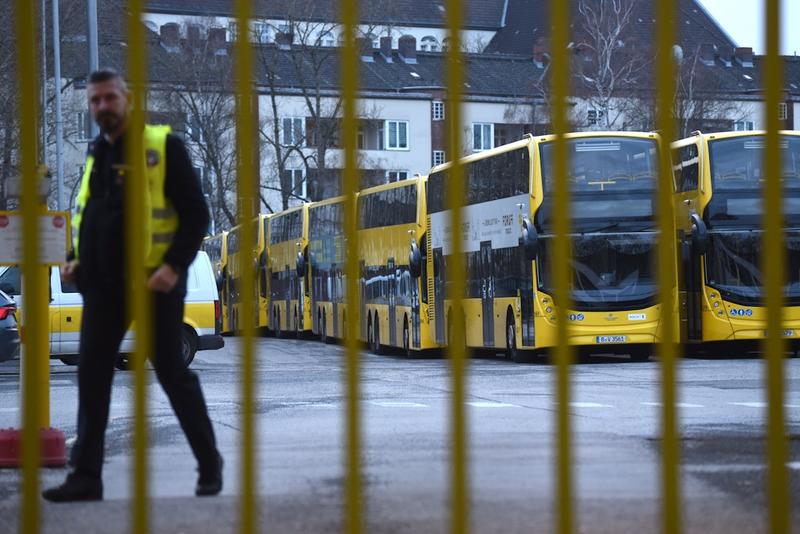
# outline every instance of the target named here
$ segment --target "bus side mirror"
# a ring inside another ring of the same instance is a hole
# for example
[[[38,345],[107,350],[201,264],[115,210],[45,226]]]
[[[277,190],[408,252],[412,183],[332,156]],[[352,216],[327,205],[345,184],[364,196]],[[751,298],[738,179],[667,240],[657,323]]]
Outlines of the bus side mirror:
[[[258,258],[258,262],[257,264],[259,268],[265,268],[267,264],[267,256],[266,251],[262,251]]]
[[[534,261],[538,254],[538,233],[535,228],[535,227],[528,217],[523,217],[522,226],[522,245],[525,258],[526,261]]]
[[[691,213],[691,230],[692,228],[691,241],[692,249],[695,254],[704,255],[708,251],[709,243],[709,238],[707,226],[698,213]]]
[[[306,261],[305,257],[302,252],[298,252],[297,256],[296,265],[296,269],[298,277],[304,277],[306,272]]]
[[[409,255],[409,265],[410,273],[413,278],[418,278],[421,274],[422,264],[422,260],[421,253],[416,243],[417,242],[412,241],[411,243]]]

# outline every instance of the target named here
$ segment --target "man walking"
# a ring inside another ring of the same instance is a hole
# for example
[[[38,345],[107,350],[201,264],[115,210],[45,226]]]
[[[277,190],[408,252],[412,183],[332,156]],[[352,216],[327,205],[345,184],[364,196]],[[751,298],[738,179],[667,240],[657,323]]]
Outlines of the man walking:
[[[44,499],[57,502],[102,499],[103,489],[101,477],[113,374],[120,344],[130,324],[126,303],[126,288],[130,282],[126,275],[124,227],[125,180],[132,178],[127,171],[125,142],[131,135],[142,135],[148,187],[145,201],[148,219],[142,222],[149,237],[146,247],[146,266],[150,273],[146,289],[152,291],[154,356],[152,362],[158,379],[167,395],[198,462],[199,475],[195,495],[217,495],[222,489],[222,459],[217,450],[214,434],[198,377],[182,363],[180,334],[182,328],[187,269],[197,253],[209,222],[208,212],[200,185],[182,141],[169,133],[169,127],[146,125],[143,132],[128,131],[131,96],[121,75],[111,70],[99,70],[89,76],[87,91],[91,113],[101,132],[91,145],[78,195],[73,223],[73,249],[70,259],[62,269],[62,279],[76,283],[84,301],[80,338],[78,373],[79,399],[77,438],[71,453],[72,471],[62,485],[43,491]]]

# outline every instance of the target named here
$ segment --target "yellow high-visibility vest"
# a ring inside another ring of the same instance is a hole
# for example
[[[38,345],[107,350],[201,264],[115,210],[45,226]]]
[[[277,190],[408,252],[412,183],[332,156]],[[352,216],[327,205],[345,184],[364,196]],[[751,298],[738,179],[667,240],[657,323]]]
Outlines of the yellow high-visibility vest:
[[[145,190],[145,213],[150,214],[143,222],[145,234],[151,236],[146,242],[145,267],[155,268],[161,265],[178,225],[178,217],[171,202],[166,198],[164,191],[166,175],[166,144],[167,136],[171,131],[170,126],[156,125],[146,125],[144,130],[145,166],[148,186]],[[83,212],[91,195],[90,180],[95,157],[88,155],[86,165],[76,202],[75,212],[72,218],[72,231],[75,259],[79,260],[79,250],[80,228]]]

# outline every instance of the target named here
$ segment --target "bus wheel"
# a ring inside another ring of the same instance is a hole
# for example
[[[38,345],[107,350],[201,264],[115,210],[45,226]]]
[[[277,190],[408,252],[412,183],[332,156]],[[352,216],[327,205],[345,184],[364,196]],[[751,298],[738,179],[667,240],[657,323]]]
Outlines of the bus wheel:
[[[381,354],[380,334],[379,325],[379,320],[376,312],[374,323],[373,321],[373,329],[374,329],[372,337],[372,352],[377,355]]]
[[[275,337],[278,338],[282,338],[283,334],[281,329],[280,318],[280,313],[278,309],[276,308],[274,315],[275,319],[274,327]]]
[[[407,318],[404,322],[403,333],[403,352],[404,356],[408,358],[412,357],[412,353],[410,345],[409,328]]]
[[[532,360],[532,355],[525,351],[521,351],[517,346],[516,331],[516,326],[513,314],[509,311],[507,315],[506,326],[505,330],[506,334],[506,347],[505,354],[507,358],[516,363],[530,363]]]
[[[327,312],[323,311],[321,324],[321,328],[320,339],[322,343],[327,344],[328,342],[327,332],[326,317],[326,313]]]

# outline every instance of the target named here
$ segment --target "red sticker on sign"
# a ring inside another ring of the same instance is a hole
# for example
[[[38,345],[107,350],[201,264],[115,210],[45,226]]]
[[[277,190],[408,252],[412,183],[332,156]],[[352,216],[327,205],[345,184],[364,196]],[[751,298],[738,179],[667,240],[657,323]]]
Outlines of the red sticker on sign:
[[[9,218],[8,217],[4,215],[0,215],[0,228],[4,228],[8,226],[9,222]]]
[[[53,225],[54,227],[59,229],[64,227],[65,223],[65,218],[62,216],[56,216],[54,217],[53,218]]]

